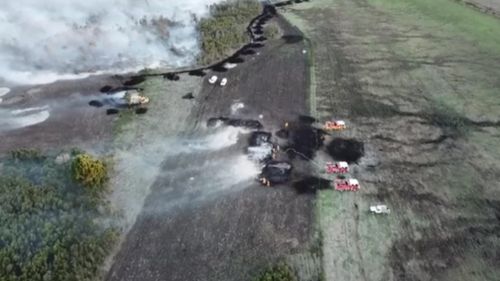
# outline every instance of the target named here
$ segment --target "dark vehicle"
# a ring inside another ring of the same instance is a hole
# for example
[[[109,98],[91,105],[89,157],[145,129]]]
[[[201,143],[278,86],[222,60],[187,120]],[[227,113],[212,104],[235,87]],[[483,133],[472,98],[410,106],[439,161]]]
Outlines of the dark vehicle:
[[[251,134],[249,141],[249,146],[260,146],[265,144],[270,143],[272,134],[268,132],[260,131],[256,131]]]
[[[261,174],[258,180],[264,185],[271,186],[271,185],[284,183],[288,181],[290,177],[292,169],[292,165],[288,162],[284,161],[269,161],[263,169]]]
[[[207,124],[208,127],[215,127],[221,124],[221,123],[228,126],[239,127],[241,127],[249,129],[260,129],[263,127],[261,123],[260,122],[256,120],[246,119],[233,119],[225,117],[220,117],[216,118],[212,118],[208,119]]]

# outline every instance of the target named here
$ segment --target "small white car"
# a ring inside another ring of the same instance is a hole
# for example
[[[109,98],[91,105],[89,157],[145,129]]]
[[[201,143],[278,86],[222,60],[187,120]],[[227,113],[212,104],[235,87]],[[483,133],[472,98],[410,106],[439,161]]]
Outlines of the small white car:
[[[214,75],[210,77],[208,81],[210,84],[213,84],[217,81],[218,77]]]
[[[379,214],[390,214],[390,209],[386,206],[388,205],[372,205],[374,206],[370,206],[370,210],[372,213]]]
[[[227,78],[223,78],[220,83],[220,86],[225,86],[227,83]]]

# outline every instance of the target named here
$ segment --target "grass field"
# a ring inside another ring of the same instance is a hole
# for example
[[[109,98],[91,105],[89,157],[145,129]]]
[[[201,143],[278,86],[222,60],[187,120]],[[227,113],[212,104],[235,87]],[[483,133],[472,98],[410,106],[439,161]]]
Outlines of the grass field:
[[[493,17],[483,14],[455,1],[445,0],[403,0],[399,1],[383,0],[368,0],[369,3],[378,8],[388,11],[408,20],[409,16],[414,17],[414,20],[425,27],[431,27],[435,24],[438,24],[439,28],[463,34],[465,40],[474,41],[478,46],[486,48],[496,52],[500,52],[500,24],[499,20]]]
[[[496,236],[500,207],[497,184],[500,173],[500,155],[496,143],[500,142],[499,118],[500,106],[498,91],[500,87],[500,20],[452,1],[317,0],[287,8],[285,16],[301,29],[311,41],[315,81],[312,90],[315,95],[317,114],[321,121],[332,118],[342,118],[348,122],[349,129],[338,136],[355,138],[365,142],[366,154],[359,164],[354,166],[351,176],[361,180],[362,192],[351,194],[323,191],[318,195],[319,219],[324,239],[323,269],[327,280],[498,280],[500,273],[493,265],[498,259],[498,253],[490,249],[498,249],[500,242]],[[393,211],[390,216],[374,216],[367,211],[370,204],[386,203]]]

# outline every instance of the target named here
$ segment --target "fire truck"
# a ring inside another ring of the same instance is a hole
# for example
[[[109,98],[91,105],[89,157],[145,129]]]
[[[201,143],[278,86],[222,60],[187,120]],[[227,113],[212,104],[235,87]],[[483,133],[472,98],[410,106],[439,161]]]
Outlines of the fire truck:
[[[346,125],[344,121],[340,120],[336,120],[334,121],[329,121],[325,122],[324,129],[329,131],[336,130],[342,130],[346,129]]]
[[[340,191],[357,191],[361,188],[357,179],[335,179],[334,184],[334,186],[335,190]]]
[[[326,165],[326,172],[329,174],[343,174],[348,173],[349,169],[348,164],[349,163],[342,161],[338,162],[334,162],[336,163],[331,162],[327,162]]]

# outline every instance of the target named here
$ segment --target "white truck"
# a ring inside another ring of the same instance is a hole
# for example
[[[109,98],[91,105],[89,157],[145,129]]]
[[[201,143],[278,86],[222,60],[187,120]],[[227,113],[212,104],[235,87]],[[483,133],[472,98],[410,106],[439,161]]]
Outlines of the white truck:
[[[380,204],[378,205],[374,205],[370,206],[370,211],[375,214],[390,214],[390,210],[387,206],[387,205]]]

